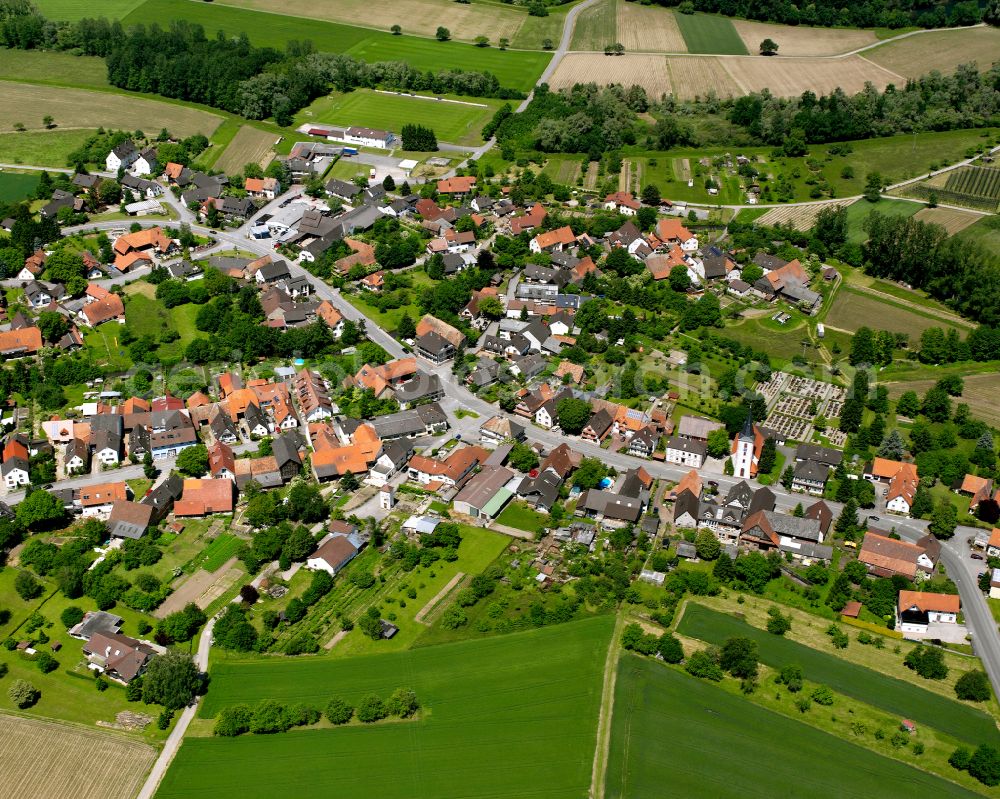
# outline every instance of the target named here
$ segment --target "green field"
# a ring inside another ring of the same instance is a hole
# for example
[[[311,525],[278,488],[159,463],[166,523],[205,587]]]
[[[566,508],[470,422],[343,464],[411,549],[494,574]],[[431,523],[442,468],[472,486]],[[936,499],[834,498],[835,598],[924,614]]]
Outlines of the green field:
[[[957,234],[959,238],[977,242],[983,246],[995,250],[1000,250],[1000,216],[989,216],[981,219]]]
[[[800,312],[785,308],[785,312],[792,314],[792,319],[784,325],[780,325],[768,316],[752,318],[732,324],[727,324],[721,335],[769,353],[772,357],[788,360],[797,355],[804,355],[808,359],[813,355],[809,349],[803,349],[802,341],[808,338],[808,331]]]
[[[801,666],[806,680],[828,685],[833,690],[904,718],[909,718],[974,745],[986,741],[1000,742],[1000,734],[993,719],[985,713],[914,685],[885,675],[754,627],[733,616],[715,611],[695,603],[689,603],[678,626],[678,633],[718,645],[732,636],[746,636],[758,642],[761,662],[776,668],[793,663]],[[899,667],[901,677],[915,680],[901,663]]]
[[[916,796],[969,797],[977,795],[959,786],[886,757],[769,710],[657,662],[628,654],[619,663],[606,784],[607,799],[662,796],[746,799],[794,796],[798,799],[836,797],[909,799]]]
[[[142,0],[103,0],[96,5],[88,0],[38,0],[33,3],[48,19],[74,21],[85,18],[102,16],[110,20],[121,19],[134,9],[141,4]]]
[[[278,784],[283,795],[373,797],[392,799],[467,797],[586,797],[590,784],[603,667],[613,619],[602,617],[507,636],[339,661],[320,658],[283,659],[241,664],[224,662],[212,668],[212,685],[200,713],[213,717],[223,706],[265,698],[321,705],[334,695],[355,701],[370,693],[386,696],[399,686],[413,687],[424,708],[418,720],[370,727],[361,725],[237,739],[189,738],[183,744],[157,795],[161,799],[230,796],[271,798]]]
[[[572,37],[571,48],[577,50],[601,51],[606,46],[615,43],[617,24],[617,0],[599,0],[595,4],[582,11],[577,17]]]
[[[34,192],[39,182],[40,173],[21,173],[0,171],[0,201],[6,202],[19,201],[31,196]]]
[[[497,100],[469,98],[466,104],[439,101],[434,96],[423,99],[382,93],[367,89],[361,89],[345,94],[332,94],[317,100],[297,115],[296,124],[308,122],[364,126],[387,129],[398,133],[403,125],[408,123],[424,125],[433,129],[439,141],[470,145],[482,143],[481,130],[503,103]]]
[[[504,86],[525,91],[532,87],[551,57],[549,53],[478,48],[468,44],[407,36],[394,36],[386,32],[315,20],[182,0],[148,0],[123,19],[126,24],[149,24],[157,22],[164,26],[172,20],[181,19],[202,25],[207,32],[224,31],[232,34],[245,32],[255,44],[283,49],[289,40],[310,40],[319,51],[343,53],[369,62],[388,61],[405,61],[418,70],[474,69],[493,73]]]
[[[66,52],[0,49],[0,78],[10,80],[33,83],[46,83],[86,87],[108,87],[107,70],[102,58],[87,56],[76,56]]]
[[[726,17],[700,13],[690,14],[677,13],[675,17],[690,53],[696,54],[748,55],[746,47],[730,19]]]
[[[847,208],[848,234],[848,241],[861,244],[868,238],[864,228],[864,222],[872,212],[876,211],[884,216],[897,217],[905,217],[912,216],[923,207],[921,204],[902,200],[893,200],[884,198],[873,204],[864,199],[859,199]]]
[[[42,166],[65,167],[69,154],[80,147],[87,138],[96,131],[90,130],[56,130],[47,132],[35,131],[20,133],[8,133],[0,134],[0,162],[9,163],[19,163]]]

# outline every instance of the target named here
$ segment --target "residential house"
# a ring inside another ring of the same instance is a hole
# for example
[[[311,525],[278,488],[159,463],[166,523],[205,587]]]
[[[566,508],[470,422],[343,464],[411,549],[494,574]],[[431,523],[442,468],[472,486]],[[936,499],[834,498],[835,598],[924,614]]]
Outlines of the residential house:
[[[117,633],[97,632],[83,645],[83,651],[92,665],[109,678],[126,685],[142,674],[150,660],[163,650],[145,642]]]
[[[457,348],[461,346],[464,340],[464,335],[454,327],[428,314],[424,316],[416,326],[416,347],[417,354],[434,363],[440,364],[454,357]]]
[[[125,310],[123,302],[120,296],[109,292],[101,299],[86,303],[77,314],[77,321],[81,324],[88,327],[96,327],[106,322],[115,321],[121,324],[125,323]]]
[[[255,198],[269,200],[273,200],[281,191],[280,183],[276,178],[270,177],[262,178],[246,178],[244,187],[249,196]]]
[[[33,355],[42,349],[43,343],[40,329],[36,326],[0,331],[0,357],[5,359],[16,358]]]
[[[823,494],[826,483],[829,477],[830,469],[828,465],[811,460],[802,460],[795,462],[791,489],[821,496]]]
[[[453,450],[444,460],[418,455],[411,456],[408,465],[408,477],[433,491],[442,486],[461,488],[479,465],[487,459],[489,452],[476,446],[469,446]]]
[[[534,253],[557,251],[562,251],[563,249],[576,243],[576,237],[572,230],[568,225],[554,230],[539,234],[532,239],[529,245],[529,249]]]
[[[638,522],[644,509],[644,501],[640,498],[625,496],[611,491],[595,489],[590,489],[581,493],[576,506],[576,515],[583,515],[595,519],[605,527],[618,527]]]
[[[295,397],[301,410],[303,418],[308,425],[332,417],[335,408],[329,396],[327,383],[318,372],[304,368],[296,375],[292,388]]]
[[[896,629],[905,634],[910,633],[924,635],[928,633],[931,625],[945,624],[957,626],[961,605],[960,597],[956,594],[947,594],[901,590],[898,597],[896,612]]]
[[[779,551],[801,560],[817,560],[830,561],[833,548],[821,545],[824,537],[819,522],[813,519],[788,515],[771,511],[759,511],[747,517],[743,523],[739,540],[741,547],[764,552]]]
[[[306,559],[306,568],[316,571],[323,570],[333,577],[357,556],[359,549],[351,540],[350,536],[341,534],[329,533],[314,552]]]
[[[628,453],[635,457],[646,458],[650,458],[656,450],[660,437],[658,432],[653,426],[647,426],[634,433],[628,442]]]
[[[626,216],[634,216],[641,207],[641,203],[629,192],[618,191],[605,197],[604,204],[604,209],[615,211]]]
[[[157,524],[172,511],[177,500],[181,498],[183,491],[184,481],[177,473],[171,473],[140,500],[140,504],[147,505],[153,508],[152,523]]]
[[[150,505],[128,501],[116,501],[111,508],[107,521],[107,528],[110,535],[116,538],[138,539],[142,537],[153,523],[153,518],[155,509]]]
[[[21,486],[28,485],[30,480],[29,465],[28,460],[24,458],[15,456],[4,460],[0,468],[0,473],[8,490],[14,490]]]
[[[525,437],[525,427],[503,416],[496,415],[492,417],[480,426],[480,442],[484,447],[492,449],[507,441],[522,441]]]
[[[395,413],[376,417],[366,423],[374,429],[381,440],[390,441],[400,438],[409,438],[440,433],[448,428],[448,419],[437,401]]]
[[[133,140],[127,139],[116,146],[107,154],[105,163],[107,172],[116,173],[121,169],[127,169],[139,158],[139,152],[132,141]]]
[[[475,176],[465,176],[463,177],[455,177],[439,180],[436,186],[438,194],[448,194],[454,198],[469,195],[476,186],[477,180]]]
[[[665,462],[689,466],[697,469],[701,468],[707,455],[707,447],[704,441],[677,436],[673,436],[667,440],[665,448]]]
[[[698,251],[699,245],[697,237],[676,217],[667,217],[657,221],[655,231],[656,239],[665,244],[677,244],[684,253],[692,253]]]
[[[181,499],[175,502],[173,510],[175,515],[179,517],[194,516],[203,516],[215,513],[232,513],[234,508],[236,489],[233,481],[226,479],[194,479],[189,478],[183,480],[183,491]]]
[[[866,565],[870,573],[880,577],[889,577],[898,574],[910,580],[914,579],[919,570],[929,574],[934,570],[935,562],[929,555],[925,547],[886,536],[869,530],[865,536],[857,559]]]
[[[381,453],[370,470],[365,482],[370,485],[380,488],[386,486],[392,478],[406,467],[414,453],[412,443],[407,439],[398,439],[383,446]]]
[[[103,519],[107,518],[116,502],[124,502],[130,499],[131,490],[124,481],[85,486],[79,490],[78,501],[83,516],[92,516]]]

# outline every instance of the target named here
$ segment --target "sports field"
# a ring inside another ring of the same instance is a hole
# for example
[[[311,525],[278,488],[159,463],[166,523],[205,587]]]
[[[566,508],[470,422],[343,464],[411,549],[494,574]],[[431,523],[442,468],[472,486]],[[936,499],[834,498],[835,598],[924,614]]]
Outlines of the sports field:
[[[0,714],[0,797],[37,797],[47,799],[75,799],[82,796],[100,796],[104,799],[133,799],[155,756],[154,748],[115,733],[60,723]]]
[[[53,117],[55,126],[70,128],[120,127],[126,119],[130,129],[140,126],[149,131],[158,131],[165,127],[174,135],[183,137],[198,133],[210,136],[222,121],[220,116],[183,105],[156,101],[139,97],[77,89],[0,81],[0,95],[4,100],[4,113],[0,128],[0,134],[12,131],[16,123],[22,123],[30,130],[44,129],[43,118],[48,115]]]
[[[125,17],[126,24],[167,24],[175,18],[202,25],[207,32],[222,30],[230,34],[246,33],[255,44],[283,49],[289,40],[310,40],[319,51],[343,53],[368,62],[387,61],[405,61],[419,70],[474,69],[493,73],[505,87],[529,91],[552,56],[548,53],[480,48],[459,42],[439,42],[434,39],[403,35],[395,36],[386,32],[335,23],[185,0],[147,0]],[[449,25],[446,16],[435,24]],[[447,14],[456,6],[449,4]],[[406,28],[406,19],[398,23]]]
[[[329,697],[340,696],[353,702],[370,693],[386,696],[400,686],[413,687],[424,708],[420,720],[367,727],[361,725],[232,739],[190,738],[185,741],[158,793],[159,799],[230,796],[270,799],[279,784],[284,795],[374,797],[389,799],[483,797],[586,798],[590,785],[602,675],[613,620],[606,616],[511,635],[346,660],[318,658],[268,660],[249,663],[222,662],[212,668],[212,685],[201,714],[214,716],[223,706],[262,699],[323,705]]]
[[[730,18],[716,15],[698,13],[692,14],[677,13],[675,17],[689,52],[703,54],[746,55],[748,50]]]
[[[747,799],[793,796],[802,799],[836,797],[910,799],[917,796],[970,797],[977,795],[959,786],[873,752],[795,720],[773,712],[653,660],[626,654],[619,663],[605,794],[610,799],[663,796]]]
[[[398,134],[404,124],[420,124],[433,129],[439,141],[470,145],[482,143],[481,130],[504,101],[481,98],[466,98],[460,102],[447,102],[436,97],[419,97],[398,95],[367,89],[360,89],[346,94],[332,94],[318,99],[297,116],[296,123],[313,122],[346,125],[358,125],[391,130]]]
[[[20,173],[4,171],[0,173],[0,201],[7,202],[16,202],[24,199],[32,195],[39,182],[40,173]]]
[[[758,642],[760,661],[777,669],[787,664],[799,664],[806,680],[828,685],[833,690],[904,718],[909,718],[962,740],[977,744],[987,741],[1000,742],[1000,734],[993,719],[985,713],[924,689],[782,637],[775,636],[740,619],[695,603],[689,603],[678,626],[678,633],[714,644],[720,644],[732,636],[748,637]]]
[[[238,131],[214,165],[215,169],[231,174],[242,173],[243,167],[249,163],[255,163],[265,168],[274,156],[273,148],[278,137],[274,133],[266,131],[247,125],[242,125]]]
[[[992,63],[1000,59],[1000,28],[984,26],[977,28],[960,30],[927,32],[901,39],[864,52],[864,57],[904,77],[918,77],[935,70],[950,74],[958,65],[975,61],[982,72],[989,69]]]

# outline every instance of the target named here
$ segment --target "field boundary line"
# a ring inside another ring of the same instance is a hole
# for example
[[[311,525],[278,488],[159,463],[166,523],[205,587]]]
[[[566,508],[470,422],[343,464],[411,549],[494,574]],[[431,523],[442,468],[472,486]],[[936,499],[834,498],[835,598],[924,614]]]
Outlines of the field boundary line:
[[[414,621],[423,624],[430,624],[423,620],[433,611],[437,604],[443,601],[455,586],[461,582],[465,577],[465,573],[460,571],[433,597],[415,614]]]
[[[604,799],[607,765],[609,754],[617,670],[621,650],[620,639],[625,617],[624,611],[620,610],[616,617],[616,622],[608,648],[605,664],[602,685],[602,693],[597,730],[597,737],[592,772],[592,778],[589,794],[590,799]]]
[[[896,77],[905,84],[907,80],[904,76],[900,75],[884,66],[867,58],[859,53],[854,53],[858,58],[887,73]]]
[[[846,293],[864,296],[868,294],[874,295],[887,304],[903,308],[924,317],[964,327],[970,330],[975,328],[975,325],[960,317],[938,309],[934,309],[906,299],[900,298],[872,287],[867,287],[862,291],[848,284],[844,289]]]

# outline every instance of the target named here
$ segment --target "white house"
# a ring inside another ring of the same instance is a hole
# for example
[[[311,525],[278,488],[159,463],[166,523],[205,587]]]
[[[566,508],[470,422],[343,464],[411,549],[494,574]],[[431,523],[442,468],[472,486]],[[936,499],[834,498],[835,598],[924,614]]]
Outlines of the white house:
[[[28,485],[30,478],[28,468],[28,463],[22,458],[14,456],[3,462],[2,467],[0,467],[5,484],[8,490],[13,490],[20,486]]]
[[[139,153],[131,140],[126,140],[113,148],[106,158],[106,168],[108,172],[117,173],[120,168],[128,169],[139,157]]]
[[[707,452],[707,445],[701,441],[682,438],[675,436],[668,439],[665,450],[665,462],[688,466],[697,469],[703,465]]]
[[[334,576],[358,554],[358,549],[347,535],[332,533],[325,537],[319,546],[306,562],[306,568],[313,570],[322,570]]]
[[[153,174],[157,166],[156,149],[148,148],[137,155],[129,170],[132,175],[137,176],[148,175]]]
[[[926,634],[930,624],[957,624],[960,610],[960,597],[956,595],[910,591],[903,590],[899,593],[896,618],[896,628],[904,633]]]

